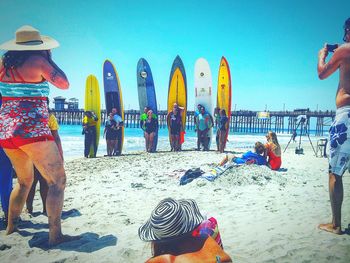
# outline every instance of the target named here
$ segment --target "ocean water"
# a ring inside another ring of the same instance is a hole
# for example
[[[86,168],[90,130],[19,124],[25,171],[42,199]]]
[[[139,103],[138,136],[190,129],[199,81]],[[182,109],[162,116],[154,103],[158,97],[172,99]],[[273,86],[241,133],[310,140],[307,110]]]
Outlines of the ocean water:
[[[65,159],[71,159],[81,157],[83,156],[84,146],[84,135],[81,134],[82,130],[82,127],[78,125],[60,125],[59,133],[61,138]],[[266,142],[265,134],[240,134],[230,133],[229,135],[226,149],[230,151],[236,149],[252,149],[256,141]],[[126,128],[124,139],[123,154],[126,154],[145,150],[145,141],[143,137],[143,131],[138,128]],[[181,149],[190,150],[195,150],[197,141],[196,134],[193,130],[186,130],[185,141]],[[168,136],[168,129],[160,129],[159,132],[158,145],[157,150],[166,151],[170,150],[170,146]],[[101,127],[100,138],[97,156],[104,156],[106,153],[106,141],[102,137],[104,127]],[[289,141],[291,137],[291,134],[278,134],[278,138],[281,145],[286,145]],[[309,140],[307,136],[301,136],[301,145],[310,145]],[[313,135],[309,136],[315,148],[318,138]],[[299,137],[297,137],[297,143],[291,142],[289,147],[294,148],[299,144]],[[216,148],[215,138],[212,139],[211,150],[215,150]]]

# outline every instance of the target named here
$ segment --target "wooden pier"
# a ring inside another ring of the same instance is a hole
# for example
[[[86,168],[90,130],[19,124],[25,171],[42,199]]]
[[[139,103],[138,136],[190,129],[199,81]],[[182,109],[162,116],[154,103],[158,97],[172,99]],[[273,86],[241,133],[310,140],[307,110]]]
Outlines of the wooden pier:
[[[231,113],[230,126],[230,131],[234,133],[265,133],[270,130],[279,133],[291,133],[296,129],[300,129],[300,125],[298,116],[303,115],[306,117],[303,127],[310,135],[322,136],[329,128],[335,116],[335,111],[310,111],[304,112],[295,110],[297,111],[273,111],[269,112],[269,118],[263,119],[257,117],[257,111],[234,111]],[[81,125],[84,111],[82,110],[51,110],[55,115],[60,124]],[[139,128],[140,114],[138,110],[126,110],[124,116],[125,126],[129,128]],[[165,111],[158,111],[159,127],[162,129],[167,127],[166,117],[168,113]],[[194,111],[188,111],[186,128],[189,130],[194,129]],[[101,120],[103,124],[106,120],[106,110],[101,110]]]

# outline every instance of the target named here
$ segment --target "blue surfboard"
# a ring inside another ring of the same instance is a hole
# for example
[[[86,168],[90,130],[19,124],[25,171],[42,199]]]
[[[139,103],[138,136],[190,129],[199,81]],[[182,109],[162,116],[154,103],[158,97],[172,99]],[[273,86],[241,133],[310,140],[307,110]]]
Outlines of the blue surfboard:
[[[122,97],[122,92],[118,75],[114,66],[111,61],[107,60],[104,62],[103,69],[104,95],[105,95],[105,104],[107,115],[111,112],[112,108],[116,108],[118,112],[118,115],[120,115],[124,122],[124,109]],[[118,136],[118,150],[121,155],[123,147],[124,135],[124,127],[122,127],[122,132]]]
[[[142,114],[146,106],[150,107],[154,114],[158,115],[157,103],[155,90],[153,78],[152,74],[151,69],[147,61],[143,57],[138,61],[137,68],[137,78],[138,94],[139,100],[140,114]],[[157,151],[156,150],[158,139],[158,129],[157,129],[153,144],[153,151]]]
[[[179,55],[177,55],[173,62],[170,74],[169,83],[169,87],[170,85],[171,79],[171,75],[172,77],[175,71],[177,67],[178,68],[179,68],[184,78],[184,81],[187,86],[187,79],[184,65]],[[187,99],[186,100],[187,102]]]

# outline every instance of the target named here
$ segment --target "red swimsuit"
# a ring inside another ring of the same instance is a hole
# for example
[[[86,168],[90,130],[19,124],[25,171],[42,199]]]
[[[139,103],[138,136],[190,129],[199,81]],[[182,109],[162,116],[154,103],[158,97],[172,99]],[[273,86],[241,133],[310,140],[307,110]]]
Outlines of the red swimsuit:
[[[54,139],[48,126],[48,117],[49,117],[47,104],[48,86],[47,82],[33,83],[24,82],[24,80],[16,69],[8,69],[13,80],[12,82],[4,81],[5,72],[4,67],[0,72],[0,83],[1,87],[0,91],[3,96],[3,102],[0,111],[0,146],[9,149],[16,149],[26,144],[41,141],[53,141]],[[15,80],[14,72],[18,77],[20,81]],[[41,94],[45,95],[45,97],[39,95]],[[42,94],[40,91],[42,89]]]
[[[272,150],[270,149],[269,148],[267,154],[269,158],[268,163],[271,169],[274,170],[278,170],[281,166],[282,161],[281,160],[281,156],[276,156]]]

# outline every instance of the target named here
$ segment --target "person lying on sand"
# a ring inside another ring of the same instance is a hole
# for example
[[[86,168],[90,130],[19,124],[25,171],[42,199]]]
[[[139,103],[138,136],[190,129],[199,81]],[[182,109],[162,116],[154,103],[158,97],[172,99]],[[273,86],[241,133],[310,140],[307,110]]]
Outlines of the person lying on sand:
[[[152,212],[148,221],[140,227],[138,232],[140,239],[147,242],[151,242],[153,257],[147,260],[146,263],[165,262],[189,262],[187,263],[204,262],[212,263],[221,262],[232,262],[230,256],[223,250],[216,220],[212,218],[205,220],[204,216],[200,213],[199,209],[195,201],[191,199],[183,199],[177,200],[170,198],[166,198],[160,202]]]
[[[236,164],[249,164],[266,165],[267,163],[265,155],[265,146],[260,142],[256,142],[254,148],[255,152],[249,151],[245,153],[240,157],[238,157],[234,155],[226,155],[224,159],[219,163],[219,167],[224,165],[228,162],[232,162]]]

